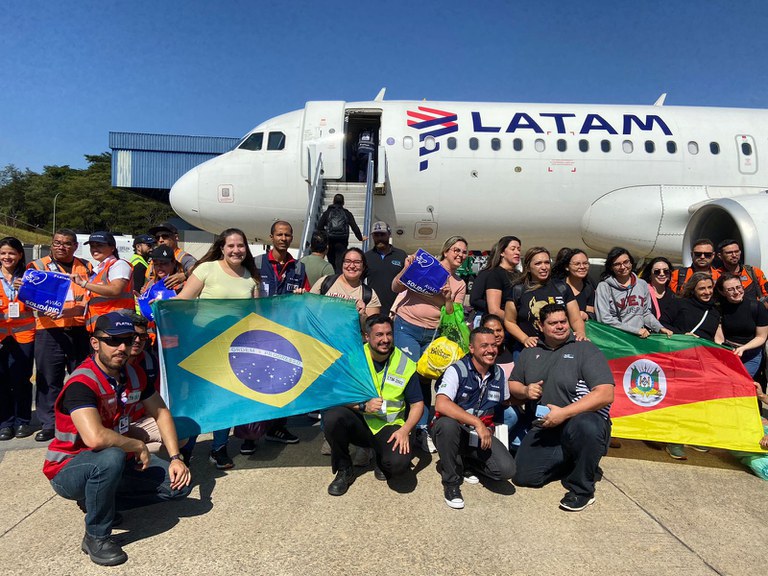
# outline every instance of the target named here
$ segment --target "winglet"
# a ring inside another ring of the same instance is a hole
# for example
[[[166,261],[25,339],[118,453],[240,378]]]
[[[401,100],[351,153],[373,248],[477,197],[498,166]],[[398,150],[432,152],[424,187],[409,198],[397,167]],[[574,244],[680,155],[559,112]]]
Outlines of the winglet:
[[[658,98],[654,104],[654,106],[660,107],[663,106],[667,95],[667,93],[662,93],[659,98]]]
[[[374,99],[374,101],[379,102],[383,101],[386,90],[386,87],[383,87]]]

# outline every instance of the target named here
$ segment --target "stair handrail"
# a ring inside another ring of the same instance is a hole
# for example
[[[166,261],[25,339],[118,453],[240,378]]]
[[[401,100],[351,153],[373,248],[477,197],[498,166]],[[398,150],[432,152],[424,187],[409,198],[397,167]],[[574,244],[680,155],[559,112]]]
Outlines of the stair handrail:
[[[364,214],[363,229],[363,235],[364,239],[362,243],[362,248],[363,252],[367,252],[371,241],[370,237],[372,224],[373,194],[375,184],[374,169],[374,162],[373,155],[369,154],[366,179],[366,190]]]
[[[322,204],[324,181],[322,175],[323,171],[322,152],[318,154],[312,181],[309,185],[308,194],[308,202],[307,211],[305,217],[305,224],[300,241],[299,252],[299,259],[309,253],[310,240],[318,222]],[[312,174],[312,156],[310,150],[307,148],[308,166],[308,174]]]

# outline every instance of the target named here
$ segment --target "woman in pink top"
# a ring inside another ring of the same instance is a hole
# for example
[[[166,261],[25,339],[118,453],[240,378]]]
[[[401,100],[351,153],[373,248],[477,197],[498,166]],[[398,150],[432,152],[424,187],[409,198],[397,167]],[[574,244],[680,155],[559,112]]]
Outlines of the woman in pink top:
[[[451,236],[443,245],[439,259],[442,265],[449,273],[449,278],[439,294],[430,296],[410,291],[399,281],[403,274],[414,261],[414,255],[409,255],[406,259],[404,268],[392,281],[392,290],[399,294],[393,306],[394,320],[394,344],[416,362],[436,335],[442,307],[451,310],[454,302],[462,303],[466,294],[466,284],[455,273],[467,257],[468,245],[467,240],[460,236]],[[436,452],[427,432],[427,427],[429,420],[429,411],[425,410],[416,430],[419,437],[415,439],[424,450],[432,453]],[[431,381],[420,377],[425,405],[430,406],[432,396]]]

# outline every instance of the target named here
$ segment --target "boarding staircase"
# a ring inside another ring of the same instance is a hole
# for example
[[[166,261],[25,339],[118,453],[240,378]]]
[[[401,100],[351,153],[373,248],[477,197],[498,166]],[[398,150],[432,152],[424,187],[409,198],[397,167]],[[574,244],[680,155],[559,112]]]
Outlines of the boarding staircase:
[[[374,185],[374,162],[371,158],[368,163],[366,182],[360,183],[329,181],[323,180],[322,159],[322,154],[319,154],[313,170],[308,172],[314,175],[309,183],[307,212],[300,247],[300,257],[309,253],[309,245],[312,233],[316,228],[321,215],[333,201],[333,197],[339,193],[343,194],[345,199],[344,207],[352,213],[365,238],[370,236],[373,203]],[[369,247],[369,240],[359,242],[350,230],[350,247],[356,246],[367,252]],[[312,166],[312,159],[309,155],[309,165]]]

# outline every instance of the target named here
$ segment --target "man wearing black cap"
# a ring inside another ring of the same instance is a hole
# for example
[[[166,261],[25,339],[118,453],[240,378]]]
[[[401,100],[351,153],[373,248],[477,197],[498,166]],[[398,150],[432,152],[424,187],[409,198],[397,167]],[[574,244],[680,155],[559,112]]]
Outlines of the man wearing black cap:
[[[149,264],[146,259],[156,242],[153,236],[145,234],[134,237],[134,254],[129,262],[133,267],[133,290],[139,293],[145,282],[145,277]]]
[[[143,293],[150,289],[155,284],[161,280],[165,280],[166,287],[168,287],[167,280],[177,274],[184,274],[181,264],[175,259],[173,251],[167,246],[163,245],[159,245],[150,252],[151,264],[155,272],[147,280],[141,291]],[[184,283],[174,285],[173,289],[177,294],[182,290]]]
[[[403,268],[407,255],[403,250],[396,248],[390,243],[391,230],[387,222],[379,221],[374,223],[371,232],[374,247],[366,253],[365,256],[368,269],[366,283],[375,291],[381,302],[381,314],[388,315],[397,295],[392,290],[392,281]]]
[[[143,372],[126,365],[135,333],[132,321],[121,313],[111,312],[99,317],[90,341],[94,354],[82,363],[67,382],[55,405],[55,437],[46,454],[43,470],[57,494],[67,499],[76,500],[85,513],[85,534],[81,547],[95,563],[109,566],[121,564],[127,560],[127,556],[120,546],[110,538],[113,524],[121,518],[115,514],[118,500],[133,507],[184,497],[189,493],[191,476],[179,453],[178,442],[172,417],[163,400]],[[170,455],[170,463],[150,454],[144,442],[124,435],[129,429],[129,409],[138,402],[142,402],[148,414],[156,420],[163,441]]]
[[[175,273],[165,280],[166,287],[171,288],[175,288],[186,280],[197,260],[191,255],[180,249],[178,245],[178,231],[175,226],[166,222],[149,230],[149,234],[153,236],[159,245],[165,245],[173,251],[175,259],[182,265],[183,272]],[[147,275],[151,278],[154,272],[151,262]]]

